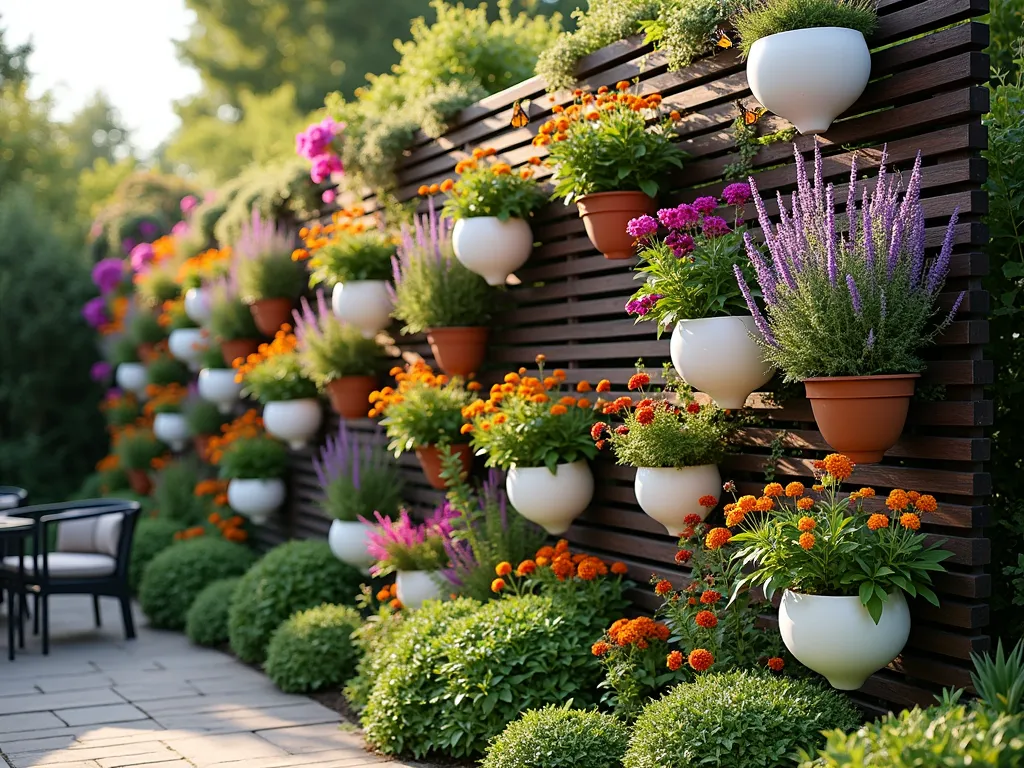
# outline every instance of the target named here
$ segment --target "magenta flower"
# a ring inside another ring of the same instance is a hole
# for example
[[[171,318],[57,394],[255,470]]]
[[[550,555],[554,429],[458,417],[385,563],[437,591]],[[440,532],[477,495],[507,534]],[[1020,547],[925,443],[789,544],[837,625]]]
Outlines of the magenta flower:
[[[333,189],[328,189],[323,192],[321,196],[322,202],[329,205],[335,202],[336,196],[336,191]]]
[[[130,253],[136,245],[137,241],[132,238],[125,238],[122,242],[122,249],[125,254],[130,254]]]
[[[662,224],[671,229],[687,229],[696,225],[698,222],[700,215],[699,211],[692,205],[688,204],[682,204],[674,208],[658,210],[658,217]]]
[[[342,173],[344,169],[342,164],[340,158],[332,154],[322,154],[314,158],[310,173],[310,177],[314,183],[319,184],[328,179],[333,172]]]
[[[91,274],[92,280],[102,294],[107,294],[116,288],[123,278],[124,272],[124,263],[121,259],[115,258],[107,258],[100,261],[94,266]]]
[[[710,214],[717,208],[718,204],[717,198],[711,196],[697,197],[692,204],[694,208],[701,213],[706,214]]]
[[[157,234],[159,230],[158,226],[153,221],[142,221],[139,226],[139,230],[143,237],[150,239],[154,238]]]
[[[695,243],[694,239],[690,234],[676,231],[674,231],[667,236],[665,240],[666,244],[677,258],[681,258],[692,252],[695,248]]]
[[[155,255],[152,245],[148,243],[141,243],[132,248],[130,255],[130,261],[133,271],[138,272],[145,268],[149,264],[151,263]]]
[[[658,221],[648,215],[644,215],[637,218],[631,219],[627,224],[626,230],[629,235],[637,239],[644,238],[657,232],[658,228]]]
[[[345,124],[336,121],[329,116],[317,123],[311,124],[302,132],[296,135],[296,151],[298,155],[313,161],[319,156],[330,153],[330,146],[335,136],[344,130]]]
[[[87,323],[93,328],[97,328],[109,322],[105,300],[101,297],[95,297],[86,302],[82,309],[82,314]]]
[[[189,232],[189,223],[186,221],[179,221],[171,228],[171,234],[177,237],[183,237]]]
[[[663,296],[660,294],[649,294],[640,298],[629,301],[625,306],[625,311],[630,314],[642,317],[649,313]]]
[[[751,194],[749,185],[744,183],[734,183],[725,187],[722,194],[722,198],[727,204],[738,207],[744,205],[750,198]]]
[[[180,201],[180,208],[181,212],[187,215],[198,205],[198,199],[193,195],[185,195]]]
[[[729,233],[730,229],[728,224],[724,218],[717,216],[705,216],[702,223],[702,232],[706,237],[713,238],[723,236]]]
[[[108,381],[113,371],[111,364],[105,361],[98,361],[92,365],[90,371],[90,376],[95,382],[100,382]]]

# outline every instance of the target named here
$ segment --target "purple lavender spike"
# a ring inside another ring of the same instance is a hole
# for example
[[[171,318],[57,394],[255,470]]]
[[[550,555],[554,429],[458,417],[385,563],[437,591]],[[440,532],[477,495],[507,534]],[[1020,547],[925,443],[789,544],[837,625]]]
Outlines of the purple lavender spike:
[[[770,235],[772,226],[771,221],[767,213],[762,200],[758,192],[756,184],[752,176],[748,178],[753,194],[753,200],[758,216],[759,223],[766,236]]]
[[[910,248],[912,259],[911,266],[910,287],[915,290],[920,282],[923,273],[925,252],[925,219],[922,206],[918,205],[916,209],[910,236]]]
[[[959,206],[954,211],[947,228],[940,254],[932,264],[927,276],[926,289],[928,293],[935,293],[941,285],[947,273],[955,237],[955,229],[958,221]]]
[[[891,282],[902,250],[905,221],[903,215],[896,218],[894,231],[892,233],[888,254],[887,267],[887,277]]]
[[[850,295],[853,308],[855,313],[858,317],[862,317],[862,300],[852,275],[848,274],[846,276],[846,282]]]
[[[766,302],[770,307],[778,302],[776,287],[777,280],[770,267],[754,243],[749,232],[744,232],[744,241],[748,256],[754,266],[758,282]]]
[[[733,268],[738,284],[757,327],[768,344],[777,348],[778,344],[771,332],[768,324],[754,300],[747,284],[738,265],[733,264]]]
[[[823,162],[819,144],[815,141],[814,150],[814,188],[815,206],[817,210],[821,210],[822,205],[828,202],[822,197],[823,183]],[[833,186],[830,183],[829,187]]]
[[[796,197],[798,202],[794,202],[794,214],[799,209],[801,218],[804,218],[808,212],[808,204],[810,200],[810,193],[809,184],[806,171],[805,161],[796,144],[793,145],[796,170],[797,190]]]
[[[856,242],[857,217],[856,204],[857,161],[856,154],[851,159],[851,169],[850,173],[848,194],[846,206],[846,213],[848,225],[848,241],[851,246]]]
[[[869,350],[873,349],[875,342],[875,337],[874,330],[873,328],[869,330],[867,341],[867,349]]]
[[[825,229],[827,268],[830,283],[835,287],[838,277],[838,271],[835,236],[834,197],[833,185],[829,184],[826,191],[825,212]]]
[[[887,145],[884,145],[882,151],[878,175],[872,196],[871,209],[871,213],[874,217],[878,215],[880,207],[885,196],[887,153]]]

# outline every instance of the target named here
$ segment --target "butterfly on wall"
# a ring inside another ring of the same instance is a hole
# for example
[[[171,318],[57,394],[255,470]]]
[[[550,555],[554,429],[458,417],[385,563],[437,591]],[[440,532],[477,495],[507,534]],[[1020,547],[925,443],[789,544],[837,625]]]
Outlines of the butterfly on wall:
[[[526,127],[530,121],[527,111],[529,105],[529,101],[517,100],[513,103],[512,114],[510,121],[510,126],[517,129]]]
[[[713,34],[711,40],[712,45],[717,48],[726,49],[732,49],[735,45],[735,41],[728,31],[718,27]]]
[[[745,106],[740,101],[736,101],[736,105],[742,116],[743,124],[747,126],[755,125],[767,111],[766,108],[759,106],[755,109],[751,109]]]

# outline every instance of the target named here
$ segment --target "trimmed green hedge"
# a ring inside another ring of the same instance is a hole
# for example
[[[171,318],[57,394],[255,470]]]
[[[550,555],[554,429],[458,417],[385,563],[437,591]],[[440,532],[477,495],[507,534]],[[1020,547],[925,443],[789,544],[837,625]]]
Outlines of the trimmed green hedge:
[[[192,642],[198,645],[212,647],[228,642],[228,616],[233,597],[240,579],[236,576],[217,580],[205,587],[197,596],[187,612],[185,632]]]
[[[139,520],[135,529],[129,568],[129,580],[132,590],[137,593],[140,587],[145,568],[155,557],[175,543],[174,535],[185,527],[182,524],[165,518],[150,518],[146,517]]]
[[[629,742],[629,730],[623,722],[614,716],[597,712],[552,706],[528,711],[510,725],[492,741],[481,768],[602,768],[621,768],[621,761]]]
[[[267,648],[266,675],[284,692],[308,692],[342,684],[354,674],[359,651],[352,642],[351,635],[363,622],[357,609],[347,606],[325,604],[295,614],[276,629]]]

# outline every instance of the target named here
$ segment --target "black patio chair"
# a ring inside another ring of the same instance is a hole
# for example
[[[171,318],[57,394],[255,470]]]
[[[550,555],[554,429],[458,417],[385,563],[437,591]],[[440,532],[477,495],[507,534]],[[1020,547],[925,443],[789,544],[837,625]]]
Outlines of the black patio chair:
[[[0,485],[0,516],[8,514],[10,510],[24,507],[28,502],[28,492],[23,488],[14,486]]]
[[[32,536],[32,553],[23,558],[8,555],[1,563],[6,577],[16,579],[21,594],[35,596],[34,629],[38,634],[41,622],[44,655],[49,654],[49,596],[55,594],[92,594],[96,625],[101,626],[99,598],[104,595],[120,600],[126,638],[135,639],[128,574],[134,530],[140,508],[138,502],[115,499],[96,499],[26,507],[15,510],[11,516],[29,517],[36,521]],[[56,544],[51,550],[48,544],[52,539]]]

